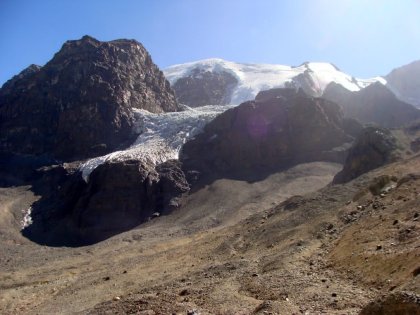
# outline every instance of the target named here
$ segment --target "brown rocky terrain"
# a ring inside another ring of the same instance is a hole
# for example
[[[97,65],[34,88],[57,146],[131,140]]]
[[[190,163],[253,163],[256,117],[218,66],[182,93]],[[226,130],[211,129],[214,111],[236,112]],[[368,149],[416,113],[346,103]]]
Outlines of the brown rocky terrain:
[[[343,185],[327,186],[318,191],[310,192],[328,183],[338,169],[323,163],[302,165],[283,173],[274,174],[262,181],[251,183],[235,180],[221,179],[191,194],[185,206],[169,215],[160,217],[131,230],[94,245],[76,248],[45,247],[31,242],[19,234],[19,221],[23,216],[21,212],[37,199],[27,187],[1,189],[1,216],[0,313],[10,314],[188,314],[233,314],[359,314],[362,308],[390,293],[405,292],[410,297],[408,306],[411,313],[397,312],[393,314],[419,314],[418,296],[420,292],[419,271],[419,175],[420,155],[416,156],[379,168]],[[390,176],[390,185],[377,184],[379,176]],[[395,309],[404,309],[400,302],[389,300]],[[287,198],[296,193],[301,195]]]
[[[179,110],[174,94],[163,74],[152,61],[151,57],[141,44],[133,40],[116,40],[108,42],[102,42],[85,35],[82,39],[66,42],[58,53],[43,67],[31,66],[5,84],[0,91],[0,151],[18,154],[47,155],[66,160],[74,160],[103,154],[116,149],[132,138],[132,107],[146,109],[152,112],[173,111]]]

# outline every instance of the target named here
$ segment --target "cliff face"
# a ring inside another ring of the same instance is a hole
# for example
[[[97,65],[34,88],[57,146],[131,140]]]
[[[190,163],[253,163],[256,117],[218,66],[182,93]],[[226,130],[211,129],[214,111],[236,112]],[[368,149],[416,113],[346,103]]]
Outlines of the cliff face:
[[[161,71],[154,65],[150,56],[141,44],[133,40],[118,40],[107,42],[101,42],[93,38],[86,36],[79,40],[66,42],[58,53],[43,67],[32,66],[5,83],[0,92],[0,151],[22,154],[40,155],[44,154],[67,160],[84,158],[102,154],[117,149],[121,144],[130,139],[132,123],[131,107],[142,108],[152,112],[175,111],[179,110],[174,94]]]

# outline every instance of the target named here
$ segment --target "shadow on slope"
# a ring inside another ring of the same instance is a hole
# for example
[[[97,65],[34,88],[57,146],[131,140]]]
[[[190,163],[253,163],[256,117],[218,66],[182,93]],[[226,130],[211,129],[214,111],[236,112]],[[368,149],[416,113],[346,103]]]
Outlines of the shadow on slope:
[[[44,169],[40,178],[33,186],[34,192],[43,197],[33,204],[31,213],[32,223],[23,230],[23,235],[40,244],[51,246],[81,246],[96,243],[112,236],[131,229],[140,224],[158,216],[167,214],[181,206],[183,194],[190,190],[177,161],[170,160],[157,166],[138,160],[127,161],[109,161],[97,167],[91,174],[88,183],[84,181],[77,166],[65,164]]]

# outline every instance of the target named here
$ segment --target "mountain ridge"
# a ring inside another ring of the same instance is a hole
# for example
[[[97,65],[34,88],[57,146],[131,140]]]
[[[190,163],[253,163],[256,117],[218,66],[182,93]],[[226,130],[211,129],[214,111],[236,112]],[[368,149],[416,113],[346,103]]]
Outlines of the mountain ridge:
[[[238,81],[232,90],[230,95],[224,95],[224,99],[230,99],[226,104],[239,104],[245,101],[254,99],[258,92],[272,88],[285,87],[290,87],[303,88],[308,95],[315,96],[321,96],[326,86],[331,82],[335,82],[339,83],[351,91],[357,91],[375,82],[387,83],[382,77],[376,77],[368,79],[359,79],[342,72],[335,64],[324,62],[305,62],[298,66],[291,66],[276,64],[268,64],[238,63],[217,58],[211,58],[170,66],[163,70],[166,77],[173,87],[177,95],[181,94],[185,92],[186,87],[181,87],[177,88],[176,83],[186,78],[195,79],[200,79],[205,74],[226,73],[234,77]],[[186,99],[186,105],[197,106],[188,99]]]

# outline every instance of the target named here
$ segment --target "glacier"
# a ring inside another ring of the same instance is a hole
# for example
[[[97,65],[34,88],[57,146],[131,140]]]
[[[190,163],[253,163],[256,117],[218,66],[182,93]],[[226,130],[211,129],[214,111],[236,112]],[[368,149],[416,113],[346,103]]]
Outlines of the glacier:
[[[108,161],[124,161],[132,159],[140,159],[156,165],[164,162],[170,159],[177,159],[181,148],[184,143],[202,131],[205,125],[221,113],[234,106],[209,105],[200,107],[192,108],[185,106],[185,110],[179,112],[151,113],[145,110],[137,109],[133,108],[135,118],[134,131],[138,136],[132,145],[124,150],[116,151],[109,154],[91,159],[82,164],[80,167],[83,179],[87,182],[92,171],[99,165]]]

